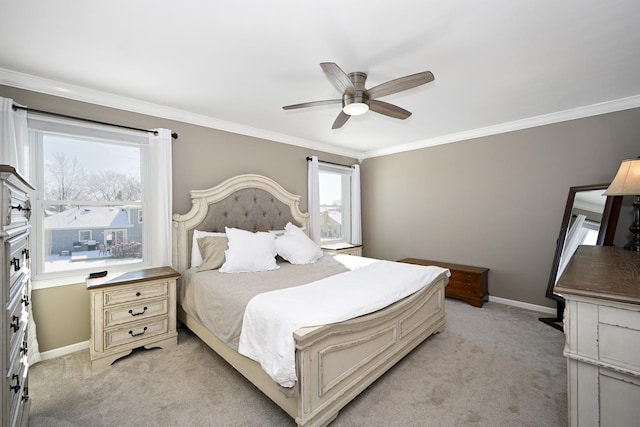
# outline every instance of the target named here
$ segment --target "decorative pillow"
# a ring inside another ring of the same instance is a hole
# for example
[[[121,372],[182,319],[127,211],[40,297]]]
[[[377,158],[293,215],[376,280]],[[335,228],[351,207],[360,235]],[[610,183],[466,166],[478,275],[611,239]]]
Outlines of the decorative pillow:
[[[225,233],[209,232],[197,230],[194,230],[193,235],[192,241],[191,260],[191,268],[198,267],[202,262],[202,256],[198,244],[197,239],[204,237],[211,236],[217,236],[226,237]]]
[[[228,248],[228,240],[226,237],[216,236],[208,236],[197,239],[198,246],[203,259],[197,271],[201,271],[219,269],[223,264],[225,260],[225,252]]]
[[[275,243],[277,252],[281,257],[293,264],[309,264],[314,263],[323,256],[323,252],[319,246],[312,240],[299,228],[289,222],[285,227],[285,233],[277,238]]]
[[[275,235],[268,233],[253,233],[248,231],[225,227],[229,249],[225,251],[225,261],[219,271],[225,273],[254,272],[272,270],[279,268],[275,260],[276,253],[275,242]]]

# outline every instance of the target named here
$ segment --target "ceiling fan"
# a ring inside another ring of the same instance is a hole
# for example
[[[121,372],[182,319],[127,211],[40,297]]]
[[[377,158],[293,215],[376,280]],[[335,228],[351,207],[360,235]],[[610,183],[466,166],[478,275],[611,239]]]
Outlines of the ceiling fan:
[[[342,109],[333,124],[332,129],[341,128],[349,119],[353,115],[361,115],[370,110],[390,117],[404,120],[409,117],[412,113],[397,106],[375,99],[425,84],[434,80],[434,75],[429,71],[422,72],[389,81],[368,89],[364,88],[367,74],[363,72],[354,72],[347,74],[336,64],[331,62],[325,62],[320,64],[327,77],[342,95],[342,99],[335,99],[316,101],[284,106],[284,110],[304,108],[331,104],[342,103]]]

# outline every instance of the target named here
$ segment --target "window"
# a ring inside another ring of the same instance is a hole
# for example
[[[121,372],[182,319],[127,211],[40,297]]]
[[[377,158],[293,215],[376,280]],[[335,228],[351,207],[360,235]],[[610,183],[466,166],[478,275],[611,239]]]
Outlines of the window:
[[[352,169],[348,167],[344,167],[323,163],[319,163],[318,167],[319,171],[320,233],[320,238],[322,243],[328,243],[349,242],[351,238],[351,181]]]
[[[145,192],[146,172],[143,164],[149,164],[148,136],[110,128],[106,130],[85,124],[40,117],[29,117],[30,143],[34,148],[31,179],[37,189],[33,216],[35,264],[34,277],[38,280],[74,279],[84,278],[89,271],[116,270],[149,265],[147,246],[149,230],[144,229],[141,221],[143,208],[147,205],[149,197]]]

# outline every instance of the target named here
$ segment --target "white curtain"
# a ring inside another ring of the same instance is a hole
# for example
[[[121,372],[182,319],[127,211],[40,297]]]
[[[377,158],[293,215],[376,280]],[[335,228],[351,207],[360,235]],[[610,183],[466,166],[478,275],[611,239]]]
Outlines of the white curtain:
[[[317,156],[312,156],[310,161],[308,161],[308,211],[310,215],[309,236],[312,240],[318,243],[320,242],[320,211],[319,188],[319,173],[318,160]]]
[[[28,134],[27,113],[23,110],[13,110],[14,100],[6,98],[0,98],[0,164],[12,165],[20,175],[25,179],[29,180],[29,169],[28,165],[29,155]],[[28,297],[29,305],[27,306],[28,318],[27,330],[28,342],[27,341],[28,351],[27,355],[29,364],[35,364],[41,360],[37,335],[36,325],[33,317],[31,300],[32,302],[31,285],[28,288]]]
[[[171,250],[172,190],[172,143],[171,130],[165,129],[156,129],[157,135],[150,132],[149,141],[151,156],[149,182],[154,186],[155,196],[148,207],[149,214],[145,215],[143,221],[150,221],[146,226],[154,232],[150,235],[151,257],[154,266],[171,266],[172,262]]]
[[[353,169],[351,179],[351,244],[358,245],[362,244],[361,225],[361,202],[360,179],[360,169],[358,164],[352,166]]]
[[[1,140],[0,149],[0,164],[6,164],[14,167],[23,178],[29,179],[28,160],[29,156],[28,147],[28,136],[27,113],[23,110],[13,110],[14,100],[6,98],[0,98],[1,105],[0,118],[0,136]]]

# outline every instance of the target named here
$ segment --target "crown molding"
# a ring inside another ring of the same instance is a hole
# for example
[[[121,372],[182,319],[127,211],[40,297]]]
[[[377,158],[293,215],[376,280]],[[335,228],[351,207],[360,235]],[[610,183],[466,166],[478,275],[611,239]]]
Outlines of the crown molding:
[[[0,67],[0,84],[60,97],[128,111],[205,127],[257,138],[296,146],[357,159],[360,153],[356,151],[346,149],[305,139],[240,124],[165,106],[105,92],[74,85],[6,69]]]
[[[6,69],[0,68],[0,84],[74,100],[191,124],[262,139],[353,158],[362,161],[366,159],[483,137],[572,120],[640,107],[640,95],[624,98],[504,123],[417,141],[392,147],[364,152],[359,152],[288,135],[248,126],[165,106],[57,81]]]
[[[629,97],[600,103],[533,117],[452,134],[427,139],[388,148],[361,153],[359,160],[404,152],[450,143],[520,130],[583,118],[614,112],[640,107],[640,94]]]

